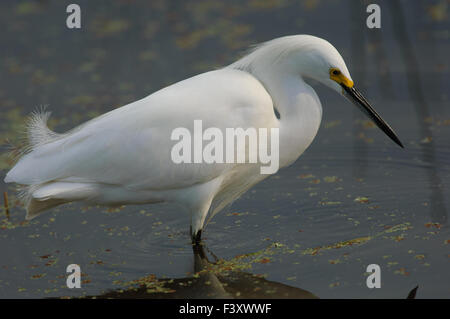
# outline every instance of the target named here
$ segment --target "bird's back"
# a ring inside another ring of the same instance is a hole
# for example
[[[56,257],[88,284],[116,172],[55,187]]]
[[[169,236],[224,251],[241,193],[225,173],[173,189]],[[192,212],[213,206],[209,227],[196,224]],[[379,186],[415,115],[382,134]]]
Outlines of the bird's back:
[[[109,112],[82,125],[65,134],[49,138],[47,143],[42,143],[23,156],[7,175],[5,181],[28,185],[34,185],[57,181],[70,181],[122,185],[131,189],[163,190],[186,187],[211,180],[227,171],[230,165],[217,163],[205,165],[201,164],[175,164],[171,159],[171,149],[175,142],[171,140],[171,133],[176,128],[184,127],[192,131],[194,120],[202,120],[203,128],[214,127],[224,130],[228,127],[270,127],[277,125],[270,97],[262,85],[250,74],[237,70],[221,69],[196,76],[167,87],[145,98]]]

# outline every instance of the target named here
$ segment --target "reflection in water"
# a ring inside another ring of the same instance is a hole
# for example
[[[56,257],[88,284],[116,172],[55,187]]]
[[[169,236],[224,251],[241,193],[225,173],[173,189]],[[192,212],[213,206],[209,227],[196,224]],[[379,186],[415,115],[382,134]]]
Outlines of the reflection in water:
[[[438,52],[442,52],[442,49],[436,41],[436,37],[434,36],[439,29],[437,26],[436,20],[432,18],[430,20],[430,10],[428,14],[424,14],[425,9],[431,10],[429,6],[440,3],[439,2],[433,1],[422,0],[420,5],[413,6],[409,9],[413,10],[413,15],[418,25],[420,22],[420,28],[416,29],[421,40],[426,38],[427,60],[432,61],[439,61],[439,57]],[[441,72],[433,72],[433,81],[434,85],[427,85],[426,88],[428,96],[439,96],[447,90],[445,73]],[[440,103],[434,103],[432,110],[438,114],[443,114],[445,107]],[[445,8],[443,11],[446,13],[446,4],[442,2]]]
[[[405,21],[400,1],[396,0],[392,0],[387,2],[391,8],[392,12],[395,39],[399,42],[399,47],[404,61],[406,65],[405,76],[407,82],[408,90],[415,108],[420,131],[421,138],[428,137],[430,142],[426,144],[421,144],[422,160],[431,164],[428,170],[429,188],[431,192],[430,199],[430,212],[432,221],[443,224],[447,222],[447,213],[444,201],[442,190],[443,185],[436,168],[436,163],[435,148],[433,140],[433,133],[428,125],[426,125],[425,120],[430,117],[430,113],[429,108],[423,94],[422,88],[419,77],[419,65],[412,45],[409,39],[405,26]]]
[[[308,291],[283,284],[267,280],[259,276],[249,273],[237,270],[223,269],[219,271],[214,268],[215,263],[209,261],[205,252],[203,245],[193,245],[194,261],[194,275],[186,278],[166,279],[161,279],[151,278],[148,285],[143,284],[139,287],[126,290],[109,291],[95,298],[150,298],[154,299],[165,298],[185,299],[216,298],[258,299],[271,298],[298,299],[316,299],[318,297]]]
[[[380,89],[384,98],[391,100],[394,98],[392,79],[386,52],[383,46],[382,33],[382,29],[375,29],[361,28],[366,22],[366,7],[370,2],[365,1],[355,2],[351,1],[349,4],[349,10],[351,17],[351,60],[354,67],[352,72],[358,87],[362,92],[366,92],[368,89],[366,73],[367,69],[366,67],[369,63],[367,53],[369,49],[373,51],[372,55],[378,71],[376,78],[378,79]],[[363,131],[361,125],[361,120],[366,119],[359,110],[354,109],[353,114],[354,121],[353,126],[354,145],[353,148],[354,155],[353,160],[353,176],[356,178],[365,178],[368,166],[368,146],[364,139]]]
[[[355,75],[354,79],[356,82],[359,89],[363,92],[365,92],[367,87],[365,74],[366,68],[361,66],[366,66],[366,60],[365,40],[364,42],[365,35],[360,26],[365,24],[365,5],[361,2],[349,2],[351,18],[352,22],[351,27],[351,58],[356,67],[352,73]],[[365,178],[368,164],[367,157],[368,154],[367,145],[364,139],[358,138],[363,132],[361,131],[360,120],[365,118],[361,112],[361,111],[355,108],[353,111],[353,129],[354,143],[353,150],[354,154],[353,159],[353,174],[354,178]]]
[[[393,90],[393,84],[388,57],[387,56],[386,51],[383,45],[382,31],[379,29],[368,29],[368,36],[370,44],[372,47],[377,69],[379,70],[377,77],[378,81],[383,97],[389,100],[395,99],[395,94]]]

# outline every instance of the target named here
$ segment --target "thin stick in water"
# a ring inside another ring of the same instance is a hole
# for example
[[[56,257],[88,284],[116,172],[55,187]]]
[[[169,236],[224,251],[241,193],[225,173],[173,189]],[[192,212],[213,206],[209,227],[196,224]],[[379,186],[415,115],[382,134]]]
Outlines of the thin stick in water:
[[[6,191],[3,193],[4,201],[4,205],[6,216],[8,220],[10,219],[9,208],[7,192]]]

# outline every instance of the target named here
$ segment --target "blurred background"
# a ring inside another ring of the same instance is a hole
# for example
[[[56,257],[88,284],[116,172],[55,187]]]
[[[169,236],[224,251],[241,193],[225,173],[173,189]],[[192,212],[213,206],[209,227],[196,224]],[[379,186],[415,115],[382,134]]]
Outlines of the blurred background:
[[[194,75],[232,63],[251,45],[285,35],[310,34],[329,40],[342,55],[357,86],[383,117],[397,132],[406,149],[400,149],[348,102],[328,89],[312,83],[323,103],[324,114],[321,128],[314,142],[296,163],[259,184],[212,221],[205,230],[205,244],[226,266],[214,271],[225,277],[232,271],[243,271],[283,285],[309,291],[321,298],[403,298],[418,284],[418,298],[450,298],[450,233],[448,225],[450,161],[449,61],[449,0],[375,1],[381,8],[381,29],[367,29],[366,24],[368,1],[341,0],[161,1],[75,1],[81,8],[81,29],[68,29],[66,7],[74,1],[0,1],[0,160],[1,180],[15,161],[7,154],[11,144],[16,146],[24,135],[24,124],[29,113],[44,105],[53,113],[48,126],[60,133],[98,115],[146,96],[161,88]],[[0,182],[0,191],[8,193],[9,209],[0,211],[0,298],[33,298],[93,295],[130,286],[144,276],[149,287],[147,297],[162,287],[155,284],[162,278],[190,278],[196,273],[188,233],[189,216],[182,215],[171,205],[131,206],[119,210],[73,205],[63,206],[30,222],[24,222],[25,211],[18,201],[14,186]],[[82,289],[70,290],[65,286],[66,266],[71,263],[80,264],[83,275]],[[366,285],[366,266],[373,263],[381,265],[382,289],[368,289]],[[233,296],[239,297],[239,285]]]

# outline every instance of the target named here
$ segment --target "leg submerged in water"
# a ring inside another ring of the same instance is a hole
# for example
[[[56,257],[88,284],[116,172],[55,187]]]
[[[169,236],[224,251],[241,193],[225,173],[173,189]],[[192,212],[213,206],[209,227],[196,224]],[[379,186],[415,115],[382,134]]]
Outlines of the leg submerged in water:
[[[191,224],[189,234],[190,232],[192,244],[196,246],[200,244],[201,242],[201,236],[202,230],[200,230],[196,232],[193,231],[193,228]]]
[[[210,202],[208,202],[206,206],[205,204],[201,209],[196,210],[191,216],[191,221],[190,234],[192,239],[192,243],[195,244],[199,244],[201,241],[201,237],[206,217],[209,211],[210,206]]]
[[[201,230],[197,231],[197,233],[193,234],[192,235],[192,243],[195,245],[199,245],[201,242],[201,238],[202,230]]]

